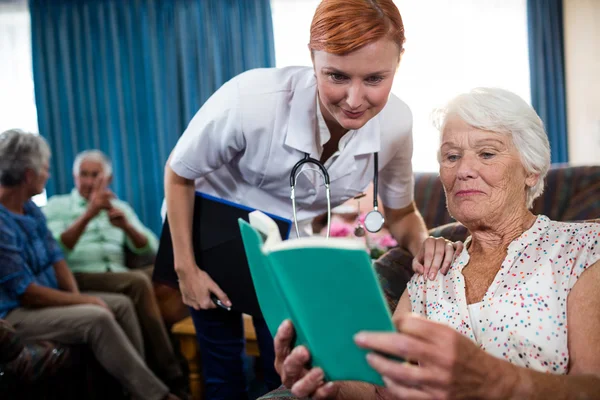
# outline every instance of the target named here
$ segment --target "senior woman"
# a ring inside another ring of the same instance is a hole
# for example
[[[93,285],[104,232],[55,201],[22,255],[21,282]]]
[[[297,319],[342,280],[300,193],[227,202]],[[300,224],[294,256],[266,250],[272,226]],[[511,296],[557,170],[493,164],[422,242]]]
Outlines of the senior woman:
[[[178,399],[148,368],[143,359],[143,341],[132,302],[125,295],[106,293],[81,293],[58,245],[47,228],[44,216],[39,208],[32,202],[31,197],[42,192],[49,176],[50,151],[43,137],[16,130],[0,133],[0,317],[12,324],[22,340],[53,340],[67,344],[83,344],[89,346],[99,363],[126,388],[137,399]]]
[[[362,383],[342,382],[323,384],[321,369],[304,367],[311,356],[306,348],[298,347],[289,355],[289,345],[293,329],[288,321],[282,324],[276,337],[277,358],[276,366],[284,382],[297,395],[317,398],[366,399],[373,398],[416,399],[465,398],[497,399],[566,398],[597,398],[600,394],[600,296],[596,293],[600,283],[600,224],[555,222],[542,215],[533,215],[530,210],[534,199],[543,192],[543,180],[549,168],[550,153],[548,141],[541,121],[533,109],[515,94],[499,89],[480,88],[454,98],[440,113],[441,146],[439,151],[440,175],[446,194],[448,210],[454,218],[468,228],[470,235],[463,250],[455,259],[448,274],[429,281],[418,275],[411,279],[394,314],[398,333],[361,332],[354,339],[359,346],[373,351],[367,358],[372,367],[382,374],[387,387],[379,388]],[[381,355],[406,358],[412,363],[401,363]]]

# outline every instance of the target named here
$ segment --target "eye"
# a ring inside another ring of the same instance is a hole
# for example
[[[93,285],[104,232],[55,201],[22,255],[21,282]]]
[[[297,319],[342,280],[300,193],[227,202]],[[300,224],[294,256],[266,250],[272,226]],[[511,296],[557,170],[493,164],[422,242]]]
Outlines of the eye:
[[[495,155],[494,153],[488,152],[482,152],[481,155],[482,158],[486,159],[490,159],[494,157]]]
[[[347,81],[347,77],[341,74],[337,73],[328,73],[329,76],[332,81],[336,83],[340,83],[345,81],[346,79]]]
[[[454,162],[458,160],[459,158],[460,157],[456,154],[447,154],[445,157],[445,159],[451,162]]]
[[[384,78],[381,76],[371,76],[366,79],[367,83],[372,84],[377,84],[383,81]]]

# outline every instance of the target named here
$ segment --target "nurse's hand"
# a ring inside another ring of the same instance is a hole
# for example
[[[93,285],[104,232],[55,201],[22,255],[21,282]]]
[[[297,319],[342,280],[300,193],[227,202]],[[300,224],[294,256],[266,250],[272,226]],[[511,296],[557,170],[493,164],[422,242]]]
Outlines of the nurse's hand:
[[[216,307],[210,296],[211,293],[215,294],[222,303],[231,308],[231,302],[227,296],[206,272],[195,266],[191,268],[178,268],[177,272],[179,280],[179,285],[182,296],[183,303],[197,310],[202,309],[211,309]]]
[[[464,245],[461,241],[453,242],[443,238],[439,238],[429,237],[424,241],[418,254],[413,259],[412,268],[415,273],[426,276],[431,280],[435,279],[439,270],[445,276],[450,268],[455,256],[458,256],[462,252]]]
[[[285,320],[280,326],[274,339],[275,355],[275,369],[279,374],[285,387],[291,390],[293,395],[300,398],[309,397],[312,399],[332,399],[338,394],[340,387],[340,383],[331,382],[324,384],[324,374],[321,368],[309,368],[310,354],[306,347],[302,346],[293,347],[293,341],[295,337],[295,332],[291,321]]]

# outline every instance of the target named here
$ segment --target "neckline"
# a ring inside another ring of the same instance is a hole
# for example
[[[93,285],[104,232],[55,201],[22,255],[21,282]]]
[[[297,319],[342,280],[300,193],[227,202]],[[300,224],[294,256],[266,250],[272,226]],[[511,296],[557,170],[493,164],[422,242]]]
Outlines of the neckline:
[[[493,280],[480,301],[476,303],[468,304],[466,297],[466,289],[464,276],[462,272],[470,260],[470,256],[468,252],[468,246],[472,236],[467,237],[463,250],[455,262],[457,268],[455,273],[461,276],[459,280],[460,284],[456,295],[461,297],[456,300],[467,306],[478,304],[484,308],[488,302],[494,298],[497,290],[504,282],[504,278],[511,270],[517,260],[528,246],[534,242],[540,235],[545,233],[549,227],[549,218],[544,215],[538,215],[533,225],[510,243],[507,249],[507,254]]]

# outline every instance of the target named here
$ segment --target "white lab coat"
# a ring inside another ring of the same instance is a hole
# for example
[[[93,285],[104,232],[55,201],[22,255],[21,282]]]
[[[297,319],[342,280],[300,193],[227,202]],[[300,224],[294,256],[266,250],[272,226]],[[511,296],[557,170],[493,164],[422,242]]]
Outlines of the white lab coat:
[[[226,83],[212,95],[196,114],[175,147],[170,166],[178,175],[195,181],[196,190],[287,218],[292,220],[292,209],[290,197],[290,170],[307,153],[319,160],[324,145],[330,137],[327,129],[318,129],[317,117],[317,87],[313,69],[306,67],[289,67],[251,70],[237,76]],[[374,177],[373,152],[379,152],[379,193],[384,205],[394,208],[406,207],[413,199],[412,146],[412,117],[409,106],[392,94],[385,108],[359,130],[349,132],[340,140],[339,149],[325,164],[330,176],[332,208],[364,191]],[[325,192],[321,176],[312,170],[299,175],[296,184],[297,217],[305,228],[313,218],[327,211]],[[303,168],[314,168],[313,164],[305,164]]]

